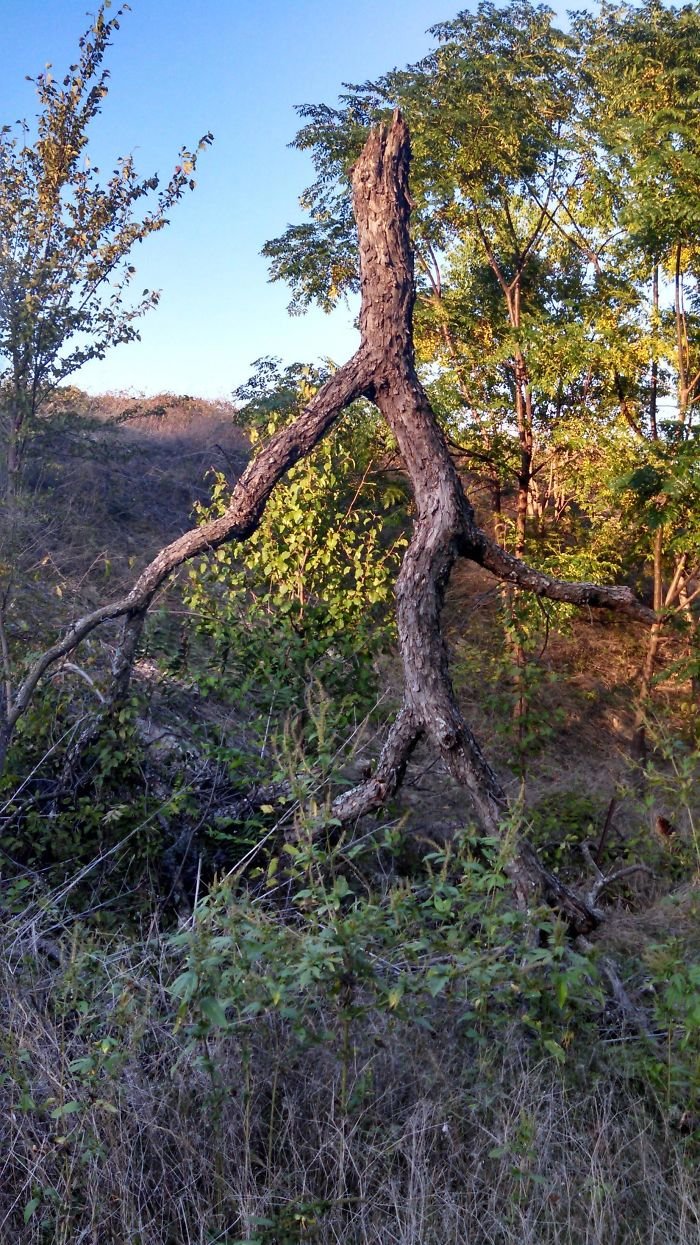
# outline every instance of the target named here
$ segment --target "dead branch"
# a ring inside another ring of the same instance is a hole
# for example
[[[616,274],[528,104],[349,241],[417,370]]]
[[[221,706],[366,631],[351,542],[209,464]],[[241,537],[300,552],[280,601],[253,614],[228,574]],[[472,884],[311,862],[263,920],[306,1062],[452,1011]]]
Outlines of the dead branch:
[[[478,546],[465,548],[464,555],[490,571],[500,579],[541,597],[582,607],[611,610],[649,626],[659,621],[654,610],[639,602],[630,588],[623,585],[601,585],[585,582],[576,583],[557,579],[539,572],[508,553],[484,533],[480,533]]]
[[[92,678],[84,669],[73,663],[67,661],[62,663],[58,670],[54,673],[53,678],[55,679],[61,676],[65,673],[73,673],[82,679],[91,689],[95,696],[101,704],[105,704],[105,698],[103,694],[97,686]]]
[[[653,878],[655,877],[654,870],[641,863],[624,866],[607,873],[603,873],[594,857],[588,844],[584,843],[581,846],[581,852],[593,875],[593,879],[585,893],[585,904],[602,919],[603,914],[597,909],[598,901],[603,891],[624,878],[639,873],[644,873]]]
[[[658,1035],[654,1032],[644,1009],[634,1002],[622,981],[616,966],[610,957],[604,955],[598,962],[603,978],[606,983],[610,995],[624,1019],[631,1028],[658,1046]],[[585,937],[581,936],[576,941],[577,948],[588,955],[596,949]]]
[[[390,126],[379,126],[370,135],[351,176],[361,262],[361,344],[357,354],[322,387],[301,415],[267,444],[238,481],[225,514],[189,532],[163,549],[139,576],[128,595],[74,622],[62,638],[36,660],[13,700],[10,729],[25,710],[41,678],[54,663],[72,652],[85,636],[107,621],[124,618],[122,639],[115,658],[109,704],[114,706],[127,690],[142,624],[157,592],[172,573],[186,561],[232,540],[243,540],[256,529],[273,488],[292,465],[311,451],[350,403],[362,394],[374,401],[394,433],[412,486],[418,515],[396,586],[398,632],[405,677],[405,703],[391,730],[373,775],[363,785],[337,798],[333,813],[342,821],[352,820],[386,800],[399,787],[409,756],[422,733],[432,741],[455,779],[466,788],[480,825],[488,834],[502,834],[508,808],[505,792],[459,709],[451,682],[440,622],[444,593],[457,556],[469,558],[504,580],[548,599],[613,610],[646,624],[658,624],[658,618],[625,587],[567,583],[538,572],[504,551],[479,529],[444,437],[415,371],[412,322],[414,301],[413,256],[408,227],[411,203],[408,188],[410,146],[407,126],[397,111]],[[516,837],[506,866],[519,902],[528,909],[545,896],[580,934],[593,928],[599,913],[542,867],[530,845]]]

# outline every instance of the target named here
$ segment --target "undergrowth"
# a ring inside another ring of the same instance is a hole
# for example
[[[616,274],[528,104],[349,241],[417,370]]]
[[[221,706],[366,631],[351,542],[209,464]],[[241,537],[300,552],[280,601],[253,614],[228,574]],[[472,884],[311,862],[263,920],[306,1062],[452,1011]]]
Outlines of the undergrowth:
[[[550,620],[523,614],[507,644],[503,609],[488,617],[472,646],[459,644],[462,680],[478,681],[481,712],[492,714],[521,790],[501,845],[474,835],[462,816],[440,836],[435,802],[419,792],[435,758],[409,783],[413,805],[345,833],[332,819],[332,796],[361,777],[379,742],[372,739],[392,635],[391,586],[402,549],[409,500],[386,466],[391,446],[376,441],[362,405],[353,412],[349,441],[333,438],[294,472],[253,543],[192,565],[179,599],[165,602],[146,633],[133,691],[73,769],[66,761],[104,680],[104,652],[86,646],[81,667],[63,666],[36,698],[15,739],[0,800],[0,1142],[0,1245],[292,1245],[296,1242],[422,1245],[689,1245],[700,1240],[700,992],[695,795],[700,755],[690,735],[648,724],[655,750],[642,781],[622,770],[613,790],[575,783],[569,770],[554,788],[538,786],[538,768],[563,720],[558,675],[545,662]],[[511,902],[503,867],[512,835],[530,837],[548,866],[580,890],[591,858],[605,870],[644,863],[602,893],[607,918],[597,946],[574,945],[549,911],[519,913]],[[292,369],[283,406],[273,405],[264,372],[241,421],[250,435],[276,428],[315,380]],[[230,489],[220,473],[203,516],[224,509]],[[648,832],[659,810],[671,831],[662,843]],[[674,918],[661,897],[671,886],[679,900]],[[445,799],[447,777],[437,770],[438,800]]]
[[[596,958],[570,947],[561,928],[544,911],[534,928],[504,903],[504,879],[494,844],[466,840],[429,855],[419,877],[399,877],[392,868],[397,828],[390,825],[360,843],[323,850],[299,832],[255,877],[240,871],[220,879],[175,933],[150,918],[138,935],[106,934],[70,913],[65,899],[27,882],[7,887],[0,959],[2,1023],[0,1241],[160,1245],[290,1245],[294,1242],[516,1243],[627,1242],[687,1245],[700,1238],[697,1131],[700,980],[671,947],[648,954],[645,968],[652,1036],[633,1031],[605,998]]]

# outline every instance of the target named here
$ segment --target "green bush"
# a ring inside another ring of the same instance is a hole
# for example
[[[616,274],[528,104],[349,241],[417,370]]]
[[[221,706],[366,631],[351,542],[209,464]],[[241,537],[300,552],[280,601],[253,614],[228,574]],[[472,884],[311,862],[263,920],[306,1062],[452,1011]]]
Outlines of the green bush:
[[[393,638],[393,585],[406,539],[404,533],[404,490],[387,479],[381,468],[387,448],[377,429],[376,416],[360,403],[344,416],[342,425],[307,458],[289,471],[268,502],[260,527],[243,545],[222,547],[213,557],[191,567],[184,595],[199,634],[206,640],[197,674],[200,686],[246,705],[258,704],[263,734],[269,735],[271,714],[277,729],[291,713],[304,722],[306,691],[313,681],[327,694],[340,732],[372,706],[378,688],[372,660]],[[246,406],[245,422],[254,447],[291,419],[314,392],[317,379],[288,368],[294,374],[285,389],[276,370],[264,393]],[[220,515],[228,505],[229,487],[223,476],[215,476],[211,505],[199,509],[201,521]]]

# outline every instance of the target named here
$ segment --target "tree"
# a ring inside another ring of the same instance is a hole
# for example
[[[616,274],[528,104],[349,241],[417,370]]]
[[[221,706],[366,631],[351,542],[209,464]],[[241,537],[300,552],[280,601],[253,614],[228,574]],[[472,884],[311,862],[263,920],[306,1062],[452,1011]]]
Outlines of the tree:
[[[313,300],[326,307],[357,284],[358,272],[346,188],[366,125],[386,118],[392,106],[400,106],[411,128],[414,148],[412,233],[417,261],[416,343],[431,399],[468,468],[481,474],[491,493],[494,529],[501,544],[509,542],[507,494],[515,492],[513,551],[559,573],[602,574],[584,566],[614,562],[636,576],[628,548],[606,549],[601,529],[622,531],[632,518],[638,539],[652,552],[655,608],[684,613],[689,635],[698,634],[692,584],[697,577],[697,542],[692,523],[698,444],[693,418],[700,389],[697,350],[697,212],[700,160],[694,112],[700,53],[700,22],[693,6],[675,9],[650,0],[640,8],[604,5],[600,16],[579,15],[568,35],[556,29],[550,9],[515,0],[501,9],[488,2],[432,29],[436,48],[418,64],[344,91],[336,108],[315,104],[299,109],[305,123],[294,142],[312,153],[318,177],[302,198],[311,222],[290,228],[265,246],[273,278],[290,282],[296,310]],[[579,487],[586,477],[649,482],[651,472],[659,485],[645,507],[631,505],[631,489],[607,487],[615,518],[609,523],[592,490]],[[663,633],[653,630],[641,679],[641,715],[647,701]],[[521,629],[509,614],[517,667],[526,661]],[[677,402],[677,427],[662,418],[662,398]],[[682,468],[686,482],[685,501],[679,506]]]
[[[60,640],[37,659],[9,705],[0,742],[5,751],[12,732],[44,674],[104,622],[121,617],[125,624],[114,664],[109,708],[119,703],[127,690],[137,644],[149,606],[163,583],[182,563],[231,541],[246,539],[258,526],[271,493],[286,471],[310,452],[346,409],[361,395],[376,404],[395,437],[412,486],[416,510],[414,529],[396,585],[398,635],[405,676],[404,701],[370,779],[335,799],[333,816],[349,823],[384,802],[398,787],[415,744],[425,735],[442,756],[454,777],[468,789],[479,825],[489,834],[503,835],[508,814],[505,791],[460,712],[451,683],[440,621],[444,592],[456,557],[465,557],[493,573],[499,580],[552,600],[617,611],[650,626],[656,614],[638,602],[629,588],[562,581],[537,571],[509,554],[480,529],[415,368],[412,328],[414,298],[413,259],[408,227],[410,208],[408,181],[410,152],[407,126],[398,111],[389,125],[372,130],[353,172],[354,205],[360,246],[362,307],[360,318],[361,344],[356,354],[324,383],[295,421],[274,434],[237,482],[226,510],[161,550],[124,597],[75,621]],[[598,918],[590,906],[542,868],[528,844],[516,839],[507,867],[520,902],[528,906],[543,890],[579,932],[591,928]]]
[[[137,320],[158,302],[158,292],[146,290],[132,303],[126,295],[137,270],[129,260],[135,245],[166,226],[171,207],[194,185],[193,174],[200,150],[212,140],[207,133],[193,152],[183,148],[173,174],[161,189],[157,175],[139,179],[131,155],[120,159],[111,175],[102,182],[88,155],[89,128],[101,111],[108,89],[109,71],[103,63],[124,10],[107,20],[107,0],[79,42],[79,56],[59,82],[47,67],[34,81],[40,105],[34,136],[26,122],[0,128],[0,460],[5,459],[0,495],[3,511],[0,558],[0,666],[3,684],[0,735],[5,735],[12,716],[15,648],[26,649],[26,637],[12,635],[13,600],[26,573],[27,550],[31,552],[33,513],[21,504],[20,485],[27,441],[52,393],[88,360],[102,358],[110,347],[138,338]]]
[[[158,302],[158,292],[146,290],[130,305],[126,291],[136,272],[129,258],[135,246],[168,224],[168,212],[193,181],[198,152],[212,140],[207,133],[193,152],[182,148],[175,171],[162,189],[157,176],[138,178],[131,156],[123,157],[104,183],[87,155],[89,131],[107,96],[109,73],[103,62],[124,10],[107,20],[105,2],[79,44],[79,57],[59,82],[48,68],[34,80],[41,110],[33,140],[27,123],[0,129],[0,408],[9,495],[17,491],[27,436],[49,394],[87,361],[102,358],[109,347],[138,338],[137,320]]]
[[[700,397],[700,260],[700,146],[695,115],[700,58],[700,15],[695,7],[667,8],[656,0],[647,0],[639,9],[628,5],[604,5],[598,19],[582,16],[578,20],[586,45],[583,69],[590,104],[584,121],[590,149],[598,154],[588,173],[595,195],[611,204],[611,224],[617,236],[617,259],[638,310],[639,337],[645,352],[636,368],[621,369],[619,383],[637,443],[633,469],[622,482],[633,498],[637,521],[643,525],[652,563],[654,607],[684,617],[692,641],[699,622],[691,607],[698,594],[692,586],[698,571],[697,508],[700,443],[696,404]],[[651,629],[642,671],[634,744],[638,757],[645,756],[645,721],[663,637],[659,623]]]
[[[299,310],[313,299],[327,306],[357,282],[357,267],[349,241],[351,225],[343,192],[351,162],[364,139],[362,125],[386,119],[399,106],[411,129],[414,159],[412,190],[415,206],[412,228],[418,268],[419,314],[417,333],[424,357],[453,373],[462,410],[471,423],[477,456],[493,457],[495,493],[504,467],[517,487],[515,553],[525,555],[526,523],[534,467],[536,428],[550,413],[550,395],[542,384],[537,395],[531,364],[558,318],[552,273],[572,264],[575,248],[566,257],[546,255],[555,217],[569,197],[578,176],[571,134],[577,96],[577,43],[553,26],[551,9],[516,0],[501,10],[488,1],[432,29],[438,45],[422,62],[345,92],[339,109],[307,105],[300,110],[307,123],[295,139],[297,147],[311,150],[319,177],[301,200],[311,215],[311,225],[293,226],[265,246],[273,278],[289,281]],[[505,427],[510,441],[516,439],[506,458],[492,447]]]

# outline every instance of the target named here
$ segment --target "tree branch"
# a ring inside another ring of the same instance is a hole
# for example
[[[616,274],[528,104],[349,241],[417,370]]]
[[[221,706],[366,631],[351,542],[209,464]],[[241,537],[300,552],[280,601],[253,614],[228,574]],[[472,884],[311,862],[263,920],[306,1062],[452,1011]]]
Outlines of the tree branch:
[[[292,424],[278,432],[251,463],[234,488],[229,506],[223,515],[187,532],[160,551],[140,575],[126,596],[93,611],[72,623],[61,639],[38,657],[16,692],[8,719],[9,729],[13,728],[28,706],[41,678],[56,662],[70,653],[92,632],[106,622],[122,617],[126,618],[123,638],[115,659],[114,676],[121,690],[128,681],[135,647],[143,621],[157,591],[175,570],[194,557],[208,553],[227,541],[245,539],[257,528],[271,492],[289,468],[311,451],[336,420],[343,409],[365,392],[371,374],[364,353],[360,351],[331,377]]]
[[[404,703],[391,728],[371,776],[364,782],[336,797],[332,805],[332,816],[343,823],[352,822],[381,806],[396,793],[402,782],[408,762],[423,732],[408,704]]]
[[[622,585],[602,585],[586,582],[574,582],[557,579],[536,570],[507,552],[483,532],[479,532],[479,538],[476,546],[468,543],[463,551],[464,555],[490,571],[500,579],[542,597],[578,606],[610,610],[617,612],[649,627],[659,620],[654,610],[640,602],[629,587]]]

